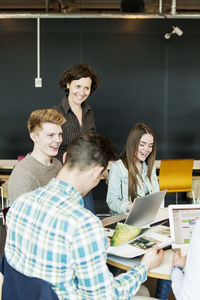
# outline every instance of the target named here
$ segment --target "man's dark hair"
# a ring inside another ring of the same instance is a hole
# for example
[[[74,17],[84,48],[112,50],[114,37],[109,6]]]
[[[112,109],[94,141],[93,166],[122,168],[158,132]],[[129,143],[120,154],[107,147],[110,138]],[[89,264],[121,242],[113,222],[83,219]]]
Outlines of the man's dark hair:
[[[67,150],[67,155],[66,159],[65,164],[68,168],[77,168],[81,171],[85,171],[94,165],[98,165],[102,166],[106,169],[109,161],[116,160],[117,158],[117,152],[115,147],[111,141],[101,135],[95,134],[81,134],[72,141]]]
[[[61,89],[65,91],[68,97],[69,91],[69,90],[67,87],[67,83],[71,83],[74,80],[79,80],[79,79],[88,77],[90,78],[92,82],[91,86],[91,90],[90,94],[92,94],[97,88],[99,84],[99,80],[97,75],[89,65],[85,64],[77,64],[65,70],[60,79],[60,85]]]

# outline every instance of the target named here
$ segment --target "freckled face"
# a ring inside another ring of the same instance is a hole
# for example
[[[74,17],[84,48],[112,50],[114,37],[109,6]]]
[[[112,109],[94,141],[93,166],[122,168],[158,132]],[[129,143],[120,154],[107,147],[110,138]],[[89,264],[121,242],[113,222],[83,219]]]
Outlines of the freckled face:
[[[144,134],[141,138],[139,144],[138,149],[135,155],[136,159],[137,160],[141,162],[145,161],[152,151],[153,150],[154,140],[153,136],[150,134]]]
[[[91,91],[91,87],[92,81],[90,77],[83,77],[78,80],[74,80],[69,83],[67,83],[67,88],[69,89],[69,93],[68,97],[69,101],[69,104],[81,105],[88,97],[89,96]]]

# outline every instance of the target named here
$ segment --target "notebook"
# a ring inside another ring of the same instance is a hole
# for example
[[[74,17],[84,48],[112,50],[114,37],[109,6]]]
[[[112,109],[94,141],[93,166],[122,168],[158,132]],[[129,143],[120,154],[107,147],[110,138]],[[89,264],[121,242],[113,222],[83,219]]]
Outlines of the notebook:
[[[134,200],[132,208],[127,218],[126,219],[125,223],[129,225],[137,226],[141,227],[146,226],[150,226],[148,225],[152,224],[165,196],[167,190],[163,190],[163,191],[156,192],[151,194],[149,194],[143,197],[137,198]]]
[[[169,205],[168,208],[169,214],[170,232],[172,240],[172,248],[175,249],[181,249],[181,251],[182,255],[186,255],[188,250],[190,241],[192,236],[192,232],[194,227],[196,223],[200,218],[200,205],[188,204],[184,205],[178,204],[180,205]]]

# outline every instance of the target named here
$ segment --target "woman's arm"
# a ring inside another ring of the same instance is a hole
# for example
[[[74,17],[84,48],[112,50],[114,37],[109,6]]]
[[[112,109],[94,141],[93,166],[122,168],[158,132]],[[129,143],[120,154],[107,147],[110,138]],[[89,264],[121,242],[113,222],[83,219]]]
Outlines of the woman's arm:
[[[127,212],[127,207],[130,202],[128,198],[128,173],[127,171],[127,175],[122,173],[119,163],[120,162],[117,162],[112,164],[109,174],[108,185],[108,189],[106,201],[111,211],[115,214],[119,214],[123,213],[123,214]]]

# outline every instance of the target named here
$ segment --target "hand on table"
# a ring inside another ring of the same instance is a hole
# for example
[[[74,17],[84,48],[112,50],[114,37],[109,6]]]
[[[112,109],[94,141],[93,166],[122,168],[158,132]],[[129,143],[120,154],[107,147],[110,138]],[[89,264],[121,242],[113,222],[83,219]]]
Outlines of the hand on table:
[[[172,267],[176,265],[177,267],[177,265],[181,267],[183,269],[184,269],[186,261],[186,256],[181,256],[181,252],[180,249],[178,250],[174,253],[172,263]]]
[[[163,249],[159,250],[158,249],[158,248],[155,244],[153,247],[146,252],[141,261],[142,262],[147,266],[148,272],[151,268],[152,269],[159,266],[162,262],[164,258],[164,253]]]

